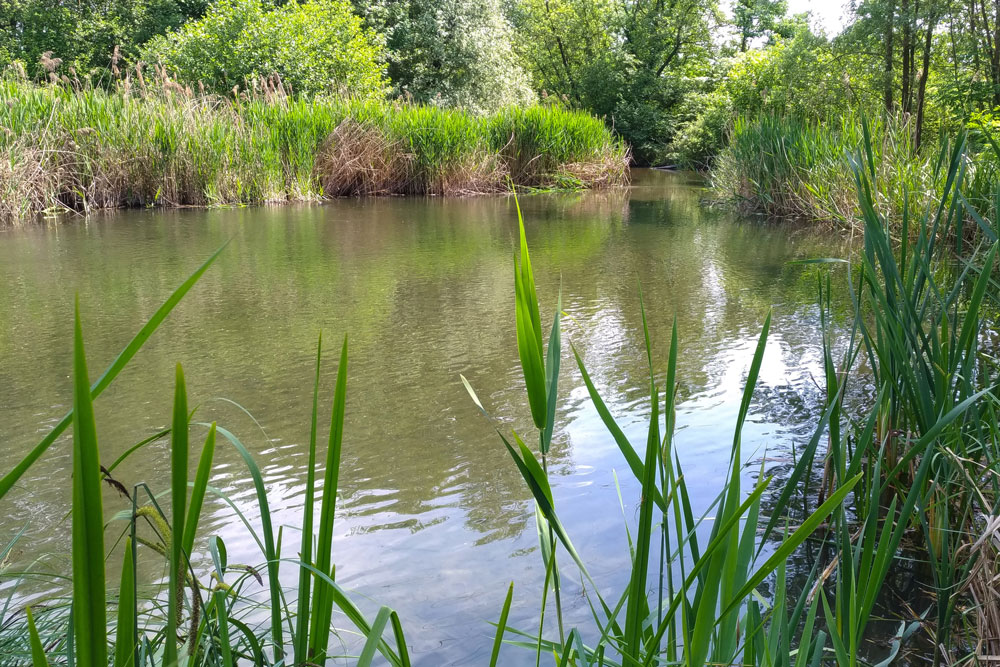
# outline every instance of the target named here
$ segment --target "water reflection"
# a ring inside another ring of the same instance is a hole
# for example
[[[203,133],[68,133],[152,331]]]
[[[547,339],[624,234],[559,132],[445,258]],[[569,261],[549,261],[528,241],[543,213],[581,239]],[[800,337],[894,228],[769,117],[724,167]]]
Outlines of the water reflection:
[[[491,411],[519,430],[530,431],[513,332],[512,256],[517,232],[513,201],[507,198],[431,199],[337,201],[326,206],[131,213],[1,234],[0,246],[0,465],[7,471],[70,404],[71,308],[75,291],[80,293],[91,370],[104,367],[174,286],[210,252],[232,238],[223,256],[96,406],[104,456],[109,459],[168,422],[174,363],[183,362],[200,420],[217,420],[242,438],[261,463],[277,520],[294,527],[301,511],[315,342],[321,328],[328,351],[349,331],[351,351],[348,408],[335,559],[343,585],[400,610],[421,665],[476,664],[489,652],[490,634],[509,580],[518,581],[512,622],[524,626],[536,613],[541,582],[529,496],[506,452],[466,395],[458,376],[465,373]],[[625,533],[612,470],[628,471],[591,406],[567,347],[575,344],[608,404],[633,442],[644,443],[646,371],[637,293],[642,283],[658,373],[664,374],[670,325],[676,315],[680,333],[678,442],[687,477],[702,508],[713,499],[724,476],[743,380],[764,316],[773,308],[774,322],[755,408],[744,438],[748,454],[780,457],[794,440],[805,438],[818,396],[811,380],[820,362],[814,272],[788,261],[842,252],[811,230],[744,222],[699,205],[703,191],[691,177],[646,172],[629,191],[524,197],[522,203],[546,321],[561,289],[567,345],[553,457],[556,502],[599,584],[621,586]],[[65,553],[70,465],[64,440],[34,467],[6,502],[0,521],[0,543],[31,519],[17,559]],[[253,516],[253,490],[234,450],[220,448],[213,482]],[[233,560],[254,560],[254,545],[222,502],[209,508],[201,530],[224,536]],[[162,445],[119,469],[127,483],[164,480],[170,463]],[[570,602],[569,617],[583,623],[589,614],[582,599]],[[322,372],[326,401],[335,376],[333,353]],[[622,475],[623,495],[632,503],[636,486]],[[109,492],[108,511],[124,505]],[[65,558],[52,557],[52,569],[66,568]]]

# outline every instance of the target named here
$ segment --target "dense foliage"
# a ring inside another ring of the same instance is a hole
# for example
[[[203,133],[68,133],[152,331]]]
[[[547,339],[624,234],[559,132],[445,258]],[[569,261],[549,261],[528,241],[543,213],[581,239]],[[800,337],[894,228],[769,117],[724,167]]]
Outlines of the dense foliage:
[[[33,79],[88,77],[97,85],[110,86],[141,62],[164,65],[182,85],[226,93],[261,77],[277,75],[298,94],[338,93],[370,98],[398,97],[443,107],[460,107],[478,115],[539,102],[587,111],[601,118],[630,144],[636,163],[709,166],[720,153],[735,118],[774,114],[823,121],[849,110],[872,116],[886,111],[908,117],[916,149],[942,131],[955,132],[972,117],[989,119],[1000,104],[1000,45],[995,38],[1000,20],[998,4],[981,0],[859,0],[846,8],[842,23],[827,35],[809,15],[788,15],[787,0],[669,0],[291,0],[10,0],[0,4],[0,65],[18,64]]]
[[[39,86],[12,76],[0,83],[0,167],[0,225],[24,223],[45,211],[83,211],[132,206],[225,205],[285,201],[306,201],[341,195],[414,194],[465,194],[505,191],[511,186],[580,188],[627,182],[627,150],[601,121],[581,111],[553,108],[505,109],[492,114],[474,115],[464,110],[335,96],[291,96],[272,78],[263,78],[231,103],[181,87],[161,70],[111,93],[100,88],[75,89],[75,82]]]
[[[165,66],[170,73],[183,81],[197,81],[213,92],[225,92],[252,80],[276,74],[295,91],[306,93],[333,91],[364,97],[381,96],[387,84],[381,62],[384,56],[375,35],[364,28],[347,0],[311,0],[268,9],[261,0],[218,0],[203,18],[187,23],[177,30],[153,39],[142,53],[145,60]]]

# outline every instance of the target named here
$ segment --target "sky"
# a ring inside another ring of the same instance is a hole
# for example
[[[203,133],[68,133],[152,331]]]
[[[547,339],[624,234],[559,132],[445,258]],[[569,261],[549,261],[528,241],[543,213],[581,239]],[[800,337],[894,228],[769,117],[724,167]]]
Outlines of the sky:
[[[847,11],[844,6],[848,0],[788,0],[788,7],[790,15],[808,11],[813,13],[814,18],[826,31],[829,36],[837,34],[844,27]]]

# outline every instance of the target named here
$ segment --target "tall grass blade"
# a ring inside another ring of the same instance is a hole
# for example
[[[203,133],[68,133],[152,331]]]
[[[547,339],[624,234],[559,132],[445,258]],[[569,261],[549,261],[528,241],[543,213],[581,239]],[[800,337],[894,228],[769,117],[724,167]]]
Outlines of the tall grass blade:
[[[514,583],[512,582],[509,587],[506,596],[499,619],[497,623],[497,630],[494,638],[489,667],[496,667],[497,665],[509,614],[512,601]]]
[[[211,472],[215,448],[217,425],[213,422],[209,429],[202,451],[197,469],[190,500],[190,506],[187,511],[184,530],[183,552],[187,558],[191,556],[202,510],[203,503]]]
[[[333,401],[320,515],[316,555],[316,568],[333,579],[332,544],[342,446],[346,397],[348,350],[348,340],[345,334],[338,369],[335,393]],[[315,587],[310,622],[309,660],[325,663],[334,601],[332,587],[323,580],[318,580]]]
[[[88,378],[78,301],[75,312],[74,341],[74,370],[73,374],[74,400],[72,415],[73,427],[72,538],[74,629],[76,664],[80,667],[108,667],[104,552],[104,529],[99,452],[90,385]]]
[[[367,636],[366,642],[358,659],[357,667],[370,667],[375,655],[384,630],[390,618],[391,611],[388,607],[382,606],[378,613]]]
[[[32,667],[49,667],[48,661],[33,618],[31,607],[30,606],[25,609],[29,634],[29,639],[32,661]]]
[[[118,598],[118,611],[116,625],[114,667],[133,667],[135,663],[135,657],[138,646],[137,605],[132,540],[126,539],[124,551]]]
[[[177,364],[175,374],[175,391],[171,432],[171,533],[169,567],[168,611],[164,643],[164,664],[169,667],[177,663],[177,628],[180,624],[183,612],[184,590],[184,574],[187,558],[184,548],[185,542],[185,516],[187,496],[188,457],[189,451],[188,412],[185,381],[182,366]]]
[[[313,522],[315,498],[316,457],[318,432],[319,390],[322,349],[322,332],[318,338],[310,426],[310,435],[302,530],[302,536],[299,557],[303,562],[313,563],[312,552],[314,535]],[[308,661],[309,631],[309,614],[312,584],[311,573],[300,568],[294,646],[294,655],[297,662],[302,663]]]

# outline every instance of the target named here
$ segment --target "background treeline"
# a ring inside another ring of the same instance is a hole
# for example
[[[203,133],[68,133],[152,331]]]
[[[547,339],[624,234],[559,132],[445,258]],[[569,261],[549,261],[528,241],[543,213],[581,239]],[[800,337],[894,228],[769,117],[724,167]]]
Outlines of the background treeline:
[[[478,114],[540,102],[585,110],[603,118],[632,146],[634,159],[642,165],[681,160],[695,162],[714,146],[726,121],[714,100],[742,52],[767,40],[796,39],[799,32],[813,39],[803,18],[786,20],[784,2],[772,0],[740,0],[729,17],[714,0],[638,0],[620,3],[606,0],[314,0],[78,0],[8,0],[0,5],[0,66],[18,63],[32,79],[75,77],[106,87],[119,78],[133,76],[136,64],[163,65],[178,82],[225,95],[249,81],[276,74],[296,93],[338,92],[363,97],[402,97],[418,102],[465,109]],[[717,118],[704,117],[704,111],[715,112]]]

